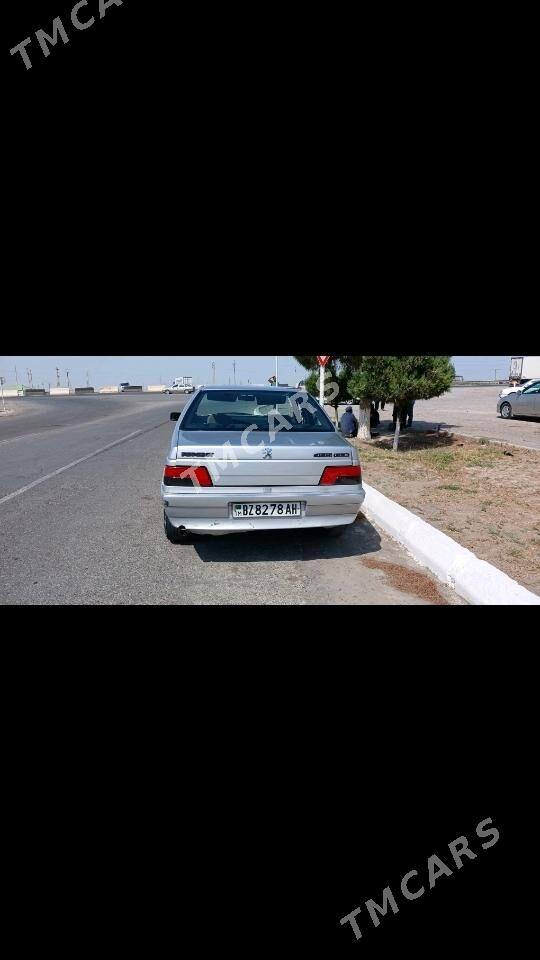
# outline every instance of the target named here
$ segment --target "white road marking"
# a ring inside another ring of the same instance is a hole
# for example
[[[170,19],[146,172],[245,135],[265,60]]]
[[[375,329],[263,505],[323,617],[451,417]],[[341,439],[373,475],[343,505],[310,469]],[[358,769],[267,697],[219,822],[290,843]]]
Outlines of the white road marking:
[[[0,440],[0,444],[10,443],[20,440],[26,440],[30,438],[39,436],[47,438],[52,434],[72,429],[79,429],[83,427],[91,427],[104,422],[110,422],[116,419],[129,416],[133,416],[134,410],[129,410],[118,413],[111,414],[92,420],[82,422],[70,423],[60,426],[50,428],[46,426],[40,431],[29,434],[25,434]],[[154,403],[146,403],[140,405],[139,410],[155,409]]]
[[[0,444],[3,444],[23,439],[25,440],[37,436],[41,436],[49,434],[49,433],[58,432],[58,430],[63,428],[53,428],[50,430],[46,430],[39,432],[30,434],[22,435],[15,437],[0,440]]]
[[[104,452],[141,434],[143,430],[138,430],[68,464],[49,474],[32,482],[25,486],[0,499],[0,504],[7,502],[16,497],[21,495],[36,486],[63,473],[64,472]]]

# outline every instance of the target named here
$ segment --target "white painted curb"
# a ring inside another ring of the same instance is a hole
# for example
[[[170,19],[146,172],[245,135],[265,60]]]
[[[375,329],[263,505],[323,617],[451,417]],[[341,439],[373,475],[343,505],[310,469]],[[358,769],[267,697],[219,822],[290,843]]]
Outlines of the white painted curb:
[[[415,560],[432,571],[440,580],[455,590],[461,596],[474,605],[540,605],[540,596],[529,591],[492,565],[480,559],[473,553],[405,508],[391,500],[364,482],[366,496],[362,509],[368,518],[373,520],[393,538],[405,546]]]

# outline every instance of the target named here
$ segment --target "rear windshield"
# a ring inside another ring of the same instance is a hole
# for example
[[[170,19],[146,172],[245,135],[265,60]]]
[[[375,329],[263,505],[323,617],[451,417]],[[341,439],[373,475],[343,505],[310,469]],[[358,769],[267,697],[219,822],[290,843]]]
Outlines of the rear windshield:
[[[333,424],[319,406],[305,393],[285,393],[274,390],[248,391],[202,391],[187,412],[181,426],[182,431],[242,432],[250,427],[266,432],[284,430],[295,432],[335,432]]]

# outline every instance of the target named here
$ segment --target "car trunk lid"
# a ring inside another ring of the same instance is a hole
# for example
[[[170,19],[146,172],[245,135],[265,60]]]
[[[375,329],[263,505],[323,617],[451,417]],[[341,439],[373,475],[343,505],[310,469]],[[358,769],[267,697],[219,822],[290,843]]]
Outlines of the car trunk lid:
[[[201,431],[184,433],[180,431],[177,438],[176,456],[178,464],[188,466],[202,464],[207,466],[211,474],[214,486],[303,486],[318,485],[326,465],[349,465],[353,463],[352,448],[336,433],[304,433],[283,431],[276,434],[264,433],[260,431],[238,434]]]

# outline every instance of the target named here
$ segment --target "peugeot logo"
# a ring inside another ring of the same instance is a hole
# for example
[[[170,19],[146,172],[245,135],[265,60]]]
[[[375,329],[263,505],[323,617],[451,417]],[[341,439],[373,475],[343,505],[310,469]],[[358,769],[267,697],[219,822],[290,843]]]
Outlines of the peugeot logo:
[[[268,447],[264,449],[263,459],[271,459],[273,453],[272,449]]]

